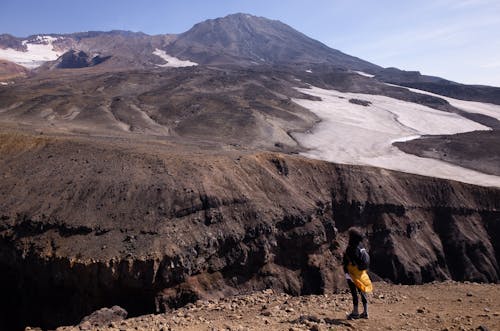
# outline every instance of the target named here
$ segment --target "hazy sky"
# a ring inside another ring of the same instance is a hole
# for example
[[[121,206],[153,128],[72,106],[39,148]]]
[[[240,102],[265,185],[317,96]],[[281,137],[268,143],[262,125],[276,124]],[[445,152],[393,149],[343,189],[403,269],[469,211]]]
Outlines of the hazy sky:
[[[214,18],[237,12],[243,12],[279,20],[332,47],[382,66],[393,66],[408,70],[418,70],[426,74],[435,75],[465,83],[486,84],[500,86],[500,0],[281,0],[98,0],[73,1],[63,0],[0,0],[0,33],[8,33],[19,36],[41,33],[64,33],[94,30],[120,29],[144,32],[150,34],[185,32],[194,24],[208,18]]]

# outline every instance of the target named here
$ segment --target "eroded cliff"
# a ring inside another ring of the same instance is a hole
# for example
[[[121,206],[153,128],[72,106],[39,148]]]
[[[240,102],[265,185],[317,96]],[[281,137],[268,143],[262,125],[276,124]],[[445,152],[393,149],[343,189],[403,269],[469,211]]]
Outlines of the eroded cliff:
[[[136,141],[132,145],[128,139],[92,138],[3,133],[0,140],[0,286],[5,298],[0,305],[1,319],[7,327],[21,327],[28,324],[50,327],[78,322],[81,317],[103,306],[120,305],[134,315],[177,307],[197,299],[238,293],[271,287],[294,295],[329,292],[344,286],[340,264],[341,255],[346,243],[345,232],[352,224],[366,229],[374,276],[400,283],[417,283],[447,279],[497,282],[500,278],[500,190],[367,167],[340,165],[277,153],[240,150],[227,146],[194,146],[155,141]]]

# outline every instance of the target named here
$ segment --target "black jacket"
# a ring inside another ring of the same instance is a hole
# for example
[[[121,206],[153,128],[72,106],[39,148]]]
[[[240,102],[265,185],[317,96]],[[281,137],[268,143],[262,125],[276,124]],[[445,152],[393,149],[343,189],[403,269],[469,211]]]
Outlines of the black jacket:
[[[349,263],[350,263],[358,267],[359,270],[364,270],[368,269],[370,263],[370,259],[369,255],[367,251],[361,243],[354,247],[348,246],[344,254],[343,258],[343,262],[344,272],[347,272],[347,267]]]

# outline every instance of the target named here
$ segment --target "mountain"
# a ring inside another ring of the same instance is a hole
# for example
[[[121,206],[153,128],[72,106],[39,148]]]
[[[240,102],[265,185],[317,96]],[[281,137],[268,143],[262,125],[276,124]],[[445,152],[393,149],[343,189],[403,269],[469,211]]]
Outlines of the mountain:
[[[0,81],[0,288],[0,330],[23,330],[28,324],[53,329],[62,324],[74,324],[96,309],[119,304],[133,316],[174,309],[194,301],[270,288],[294,295],[330,293],[346,287],[341,260],[351,225],[362,228],[372,258],[371,275],[375,280],[408,284],[447,280],[493,282],[500,281],[500,157],[498,150],[500,123],[499,88],[456,84],[441,78],[390,68],[382,68],[323,45],[280,22],[241,13],[199,23],[183,34],[150,36],[139,32],[118,31],[39,35],[22,38],[0,35],[0,52],[5,80]]]
[[[61,35],[31,36],[25,39],[6,35],[0,36],[0,57],[9,55],[4,51],[10,49],[27,56],[33,46],[40,47],[45,45],[47,53],[53,50],[64,51],[82,51],[90,54],[98,53],[111,59],[106,66],[129,68],[144,68],[163,64],[161,57],[153,54],[157,48],[183,60],[188,60],[201,64],[211,64],[253,65],[260,64],[274,65],[309,64],[328,64],[354,70],[360,70],[372,73],[378,71],[380,67],[329,47],[300,33],[284,23],[246,14],[235,14],[213,20],[208,20],[198,24],[188,31],[179,35],[164,35],[150,36],[145,34],[125,31],[97,32],[89,32]]]
[[[74,68],[93,67],[97,70],[123,70],[198,65],[269,66],[296,66],[308,71],[314,66],[319,71],[329,70],[329,66],[374,75],[382,82],[412,87],[459,99],[500,104],[500,88],[460,84],[437,77],[425,76],[417,72],[404,71],[394,68],[383,68],[353,56],[342,53],[308,37],[282,22],[240,13],[198,23],[189,30],[178,35],[168,34],[151,36],[143,33],[117,30],[108,32],[94,31],[68,34],[33,35],[26,38],[19,38],[6,34],[0,35],[0,58],[39,71]],[[73,58],[81,52],[90,59],[86,60]]]
[[[168,46],[168,50],[176,56],[182,56],[192,59],[198,63],[211,64],[266,64],[273,65],[296,64],[311,64],[326,63],[354,70],[360,70],[368,72],[379,71],[380,67],[352,56],[343,53],[306,36],[280,21],[271,20],[246,14],[235,14],[212,20],[208,20],[198,24],[188,31],[179,35],[173,43]]]

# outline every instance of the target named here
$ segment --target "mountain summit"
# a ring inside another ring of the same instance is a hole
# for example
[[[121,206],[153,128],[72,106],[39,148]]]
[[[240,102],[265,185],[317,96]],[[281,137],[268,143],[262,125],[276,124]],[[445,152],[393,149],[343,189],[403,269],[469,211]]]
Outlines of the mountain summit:
[[[175,55],[189,58],[199,63],[215,64],[224,63],[251,64],[270,64],[325,63],[350,68],[348,69],[370,71],[379,70],[380,67],[326,46],[320,42],[308,37],[280,21],[239,13],[220,18],[207,20],[197,24],[190,30],[179,35],[176,41],[169,46],[169,50]]]

